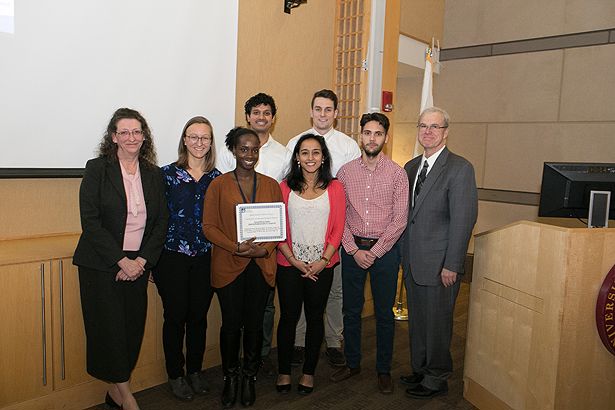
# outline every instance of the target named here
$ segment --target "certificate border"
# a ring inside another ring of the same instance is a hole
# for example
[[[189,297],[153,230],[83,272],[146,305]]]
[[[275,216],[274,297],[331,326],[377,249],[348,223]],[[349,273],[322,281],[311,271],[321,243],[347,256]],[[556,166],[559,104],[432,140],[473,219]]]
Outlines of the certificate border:
[[[243,221],[240,215],[242,208],[264,209],[271,208],[277,208],[280,222],[280,231],[278,235],[272,236],[266,236],[258,238],[255,242],[280,242],[286,240],[285,204],[282,202],[276,202],[274,203],[244,203],[236,205],[237,236],[238,242],[242,242],[251,238],[245,238],[240,235],[243,226]]]

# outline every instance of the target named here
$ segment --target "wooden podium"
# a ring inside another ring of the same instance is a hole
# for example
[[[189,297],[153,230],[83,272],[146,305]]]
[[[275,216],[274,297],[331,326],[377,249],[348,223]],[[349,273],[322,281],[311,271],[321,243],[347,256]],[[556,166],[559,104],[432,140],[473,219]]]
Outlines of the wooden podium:
[[[566,228],[532,222],[522,221],[477,235],[475,242],[473,280],[471,286],[469,317],[464,369],[464,397],[481,410],[522,409],[615,410],[615,358],[602,343],[596,327],[595,315],[598,292],[606,275],[615,263],[615,229]]]

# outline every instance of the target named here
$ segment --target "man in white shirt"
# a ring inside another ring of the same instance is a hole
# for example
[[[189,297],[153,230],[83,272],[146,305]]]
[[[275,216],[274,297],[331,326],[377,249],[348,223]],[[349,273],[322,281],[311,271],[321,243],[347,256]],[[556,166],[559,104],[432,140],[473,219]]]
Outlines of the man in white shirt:
[[[270,130],[273,126],[277,109],[273,98],[265,93],[258,93],[247,100],[244,106],[246,121],[249,127],[257,133],[260,141],[259,160],[256,166],[255,170],[274,179],[280,183],[286,174],[289,164],[291,153],[280,143],[271,136]],[[223,173],[231,171],[235,168],[236,162],[233,155],[224,144],[221,144],[217,153],[217,168]]]
[[[352,138],[334,128],[334,123],[338,113],[338,97],[332,90],[324,89],[315,93],[312,99],[310,115],[312,119],[312,128],[292,138],[286,146],[287,150],[292,153],[298,140],[303,134],[311,133],[323,136],[330,152],[332,163],[331,172],[335,176],[340,168],[348,162],[361,156],[361,151],[356,141]],[[341,266],[339,263],[334,270],[334,277],[326,308],[325,337],[327,348],[326,352],[330,366],[343,367],[346,363],[341,347],[343,327]],[[303,312],[297,326],[295,344],[295,352],[292,364],[297,365],[301,363],[305,344],[305,333],[306,329],[305,318]]]
[[[288,169],[291,153],[280,143],[271,136],[270,131],[275,121],[275,116],[277,111],[274,99],[265,93],[258,93],[247,100],[244,106],[246,121],[249,127],[257,133],[260,142],[259,157],[255,170],[274,179],[279,182],[283,180]],[[274,299],[275,289],[271,288],[265,311],[263,323],[263,343],[261,353],[261,369],[264,376],[272,377],[276,372],[269,358],[271,347],[275,310]],[[235,170],[236,162],[235,157],[227,148],[225,144],[220,144],[221,148],[217,155],[217,168],[224,173]]]

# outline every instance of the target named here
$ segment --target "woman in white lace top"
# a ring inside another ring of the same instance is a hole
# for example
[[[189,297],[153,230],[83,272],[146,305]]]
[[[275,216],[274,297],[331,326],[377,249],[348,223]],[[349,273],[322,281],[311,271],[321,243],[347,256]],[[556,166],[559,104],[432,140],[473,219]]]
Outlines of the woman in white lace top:
[[[333,277],[333,268],[339,261],[338,249],[340,245],[344,227],[345,213],[345,194],[341,183],[332,178],[330,155],[323,137],[313,134],[306,134],[300,138],[294,149],[289,172],[286,178],[280,185],[287,212],[287,239],[278,246],[277,260],[278,264],[277,284],[281,313],[277,332],[279,373],[276,387],[279,393],[288,393],[291,388],[291,361],[295,335],[295,328],[303,305],[307,324],[305,360],[298,388],[299,394],[308,394],[313,391],[314,375],[324,334],[323,316]]]

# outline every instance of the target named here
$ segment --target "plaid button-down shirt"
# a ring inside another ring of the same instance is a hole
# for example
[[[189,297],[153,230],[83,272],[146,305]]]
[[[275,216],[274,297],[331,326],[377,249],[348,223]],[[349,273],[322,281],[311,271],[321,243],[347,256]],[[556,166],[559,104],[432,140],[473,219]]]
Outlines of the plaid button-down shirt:
[[[354,241],[354,236],[378,239],[377,243],[370,250],[378,257],[385,255],[394,245],[401,235],[407,225],[408,217],[409,184],[406,171],[382,153],[377,163],[375,170],[371,170],[363,163],[362,158],[358,158],[344,165],[339,171],[337,176],[344,186],[346,192],[347,204],[346,219],[342,241],[342,244],[347,253],[352,253],[358,249]]]

